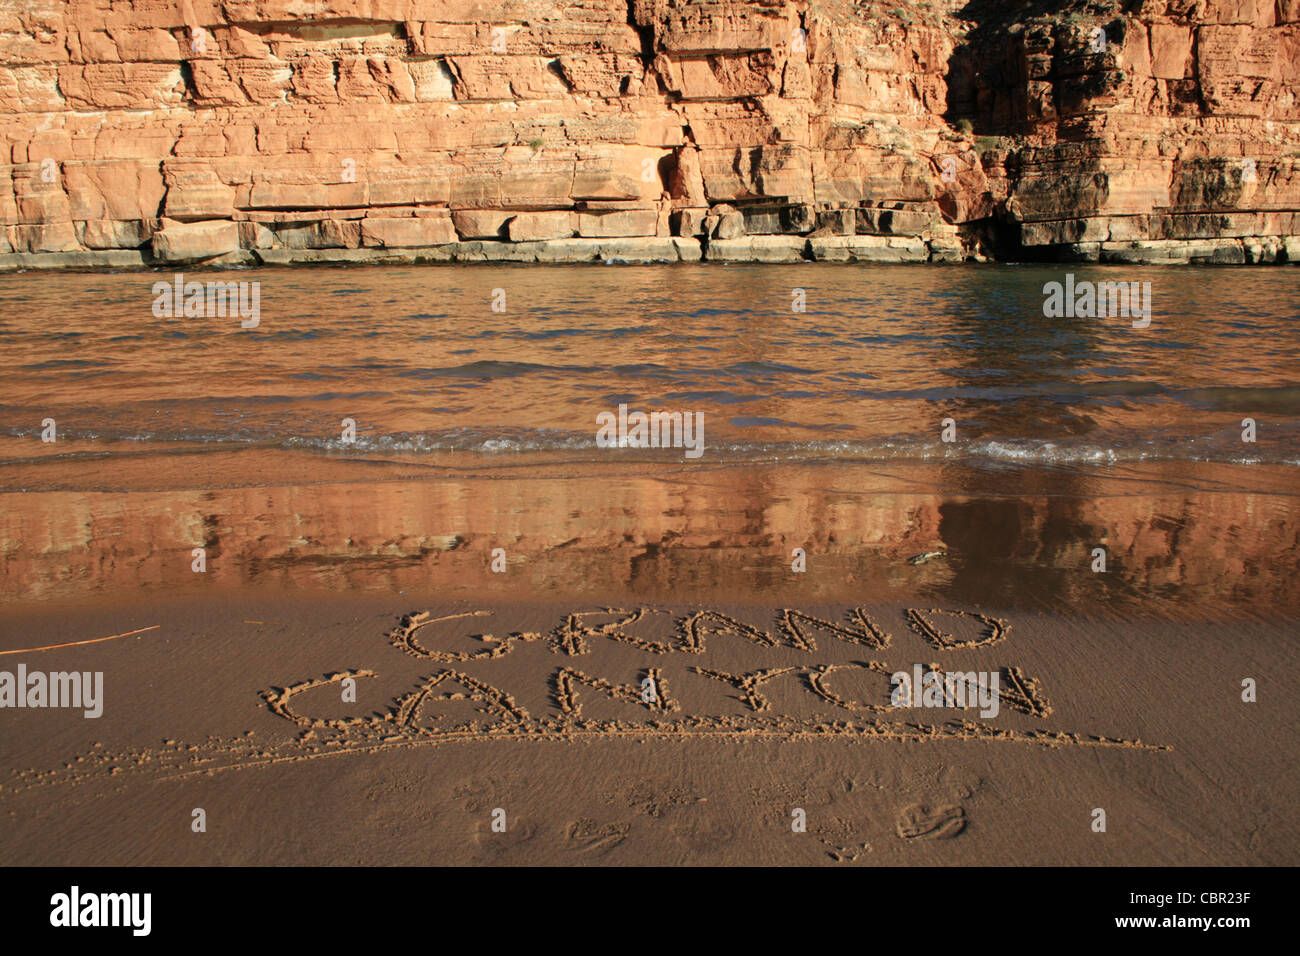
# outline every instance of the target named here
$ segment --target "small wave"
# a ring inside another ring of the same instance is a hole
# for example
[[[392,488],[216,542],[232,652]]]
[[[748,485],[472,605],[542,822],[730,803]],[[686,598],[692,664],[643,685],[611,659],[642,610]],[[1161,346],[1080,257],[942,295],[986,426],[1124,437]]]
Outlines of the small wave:
[[[864,440],[819,438],[803,441],[770,441],[734,437],[710,438],[706,432],[703,457],[691,459],[696,464],[761,461],[814,462],[983,462],[1035,465],[1114,465],[1155,461],[1300,466],[1300,460],[1291,449],[1254,448],[1244,454],[1240,445],[1210,436],[1175,441],[1147,438],[1124,444],[1089,441],[1047,441],[1036,439],[989,439],[947,443],[929,437],[905,436]],[[410,456],[469,453],[497,456],[573,453],[614,456],[612,460],[658,460],[679,455],[683,449],[622,447],[615,449],[597,446],[594,433],[556,429],[463,427],[430,432],[359,434],[349,441],[336,434],[302,435],[263,425],[227,429],[165,429],[118,431],[109,428],[61,430],[59,440],[79,446],[79,452],[111,453],[113,444],[124,443],[193,448],[199,446],[278,448],[290,451],[343,455]],[[10,428],[3,433],[14,439],[40,439],[40,428]],[[53,457],[48,446],[41,446],[44,457]],[[756,419],[746,424],[769,424]]]

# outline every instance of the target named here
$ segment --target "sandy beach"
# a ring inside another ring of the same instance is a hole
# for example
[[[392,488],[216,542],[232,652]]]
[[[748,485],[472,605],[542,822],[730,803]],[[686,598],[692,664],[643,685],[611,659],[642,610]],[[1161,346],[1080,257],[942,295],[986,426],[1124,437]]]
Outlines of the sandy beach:
[[[1241,286],[1228,272],[1190,271],[1176,283],[1155,282],[1152,326],[1045,317],[1041,289],[1060,270],[1042,266],[953,271],[776,266],[589,269],[484,267],[244,271],[239,281],[261,283],[261,324],[151,315],[148,276],[3,276],[0,348],[9,368],[0,435],[0,865],[270,864],[1288,865],[1300,858],[1294,803],[1300,553],[1295,480],[1300,438],[1293,285],[1278,271]],[[597,430],[645,412],[690,415],[699,445],[643,447]],[[485,294],[508,286],[512,310],[485,324]],[[809,291],[812,313],[789,311],[794,285]]]
[[[58,631],[93,634],[106,625],[160,623],[160,631],[80,651],[77,666],[105,672],[107,720],[33,711],[12,715],[7,760],[20,771],[4,785],[5,864],[283,864],[574,863],[597,859],[612,864],[1284,864],[1294,860],[1298,836],[1293,816],[1276,800],[1294,778],[1297,714],[1278,676],[1294,665],[1294,642],[1284,630],[1260,625],[1143,627],[1140,645],[1131,625],[1008,614],[1006,638],[991,646],[944,652],[915,632],[902,608],[868,610],[887,646],[872,648],[804,620],[807,649],[756,646],[750,629],[778,639],[775,609],[709,609],[697,650],[676,646],[669,623],[699,610],[639,606],[618,612],[518,605],[432,607],[440,640],[423,651],[471,658],[449,663],[393,647],[394,611],[417,601],[223,601],[79,612]],[[948,668],[1012,668],[1033,694],[989,721],[962,712],[889,713],[888,681],[869,661],[895,668],[933,660]],[[926,619],[978,640],[988,629],[943,611]],[[557,637],[577,612],[584,649],[556,655]],[[1238,675],[1259,674],[1262,704],[1242,705]],[[640,681],[655,675],[664,706],[643,705]],[[357,704],[340,703],[340,675],[356,676]],[[498,641],[440,639],[479,628],[496,632]],[[206,833],[190,831],[195,807],[206,812]],[[834,609],[816,608],[809,617],[842,624]],[[1089,828],[1097,807],[1106,810],[1107,832]],[[702,673],[760,677],[745,686]],[[806,811],[806,833],[791,830],[797,809]],[[497,809],[505,811],[506,832],[490,829]],[[53,651],[40,660],[53,669],[67,652]]]
[[[7,710],[0,806],[8,822],[4,864],[915,864],[1276,865],[1295,861],[1300,837],[1288,806],[1300,714],[1285,678],[1296,667],[1294,551],[1267,537],[1231,538],[1244,517],[1290,507],[1276,489],[1228,498],[1148,469],[1070,496],[1060,480],[1039,474],[1041,496],[1005,496],[1005,474],[954,495],[942,468],[783,467],[713,468],[684,484],[679,467],[614,469],[560,482],[468,472],[390,481],[88,493],[68,474],[59,489],[6,497],[7,578],[19,594],[4,614],[0,669],[103,672],[102,717],[67,709]],[[999,674],[1000,709],[892,707],[891,674],[915,669]],[[1087,525],[1120,556],[1106,576],[1088,572],[1086,548],[1051,549],[1049,532],[1007,534],[1011,514],[1029,526]],[[200,504],[208,516],[210,572],[194,574],[173,519]],[[61,524],[94,532],[74,543],[22,532]],[[131,637],[23,654],[8,652],[146,629]],[[770,506],[755,510],[744,489],[777,487]],[[814,571],[791,571],[792,548],[806,547]],[[492,548],[505,545],[507,571],[492,571]],[[1257,681],[1257,702],[1242,701],[1242,679]],[[418,542],[397,531],[424,527]]]

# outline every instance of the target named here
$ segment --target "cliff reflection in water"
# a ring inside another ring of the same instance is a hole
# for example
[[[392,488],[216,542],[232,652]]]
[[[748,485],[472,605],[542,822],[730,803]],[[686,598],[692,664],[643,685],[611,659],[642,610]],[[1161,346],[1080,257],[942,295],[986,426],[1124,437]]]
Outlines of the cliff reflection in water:
[[[1295,489],[1300,460],[1300,291],[1289,270],[1243,273],[1209,269],[1071,268],[1083,277],[1152,282],[1154,321],[1143,331],[1120,319],[1049,319],[1043,315],[1043,283],[1064,277],[1062,267],[920,269],[848,266],[608,268],[489,266],[240,271],[240,281],[261,283],[261,324],[245,331],[234,318],[154,316],[151,275],[0,276],[0,360],[7,373],[0,414],[0,596],[14,601],[233,587],[375,589],[529,600],[583,594],[599,599],[902,601],[925,596],[984,606],[1051,606],[1101,614],[1142,605],[1163,610],[1292,614],[1297,610]],[[597,448],[596,416],[622,406],[703,415],[704,456],[690,461],[680,449]],[[510,573],[492,574],[490,553],[506,549]],[[792,549],[806,549],[808,573],[790,572]],[[207,572],[190,571],[193,548],[206,548]],[[490,312],[493,289],[507,290],[507,312]],[[58,442],[40,440],[45,419],[58,421]],[[792,288],[805,291],[808,312],[792,312]],[[1106,548],[1107,572],[1091,572],[1096,547]],[[1242,441],[1244,418],[1258,423],[1257,442]],[[943,420],[953,420],[957,441],[941,441]],[[356,422],[355,442],[343,439],[343,421]]]
[[[469,599],[484,596],[547,600],[588,594],[592,600],[754,601],[901,602],[922,598],[975,606],[1053,608],[1100,615],[1144,608],[1165,613],[1292,615],[1300,608],[1299,544],[1292,497],[1266,485],[1272,469],[1256,469],[1260,489],[1223,493],[1214,472],[1231,466],[1202,466],[1199,481],[1187,481],[1175,466],[1148,466],[1095,477],[951,465],[784,464],[689,468],[664,464],[544,477],[482,474],[304,484],[124,492],[57,490],[0,495],[0,586],[10,600],[54,600],[148,590],[156,593],[251,587],[301,591],[386,590]],[[190,552],[197,545],[206,548],[207,573],[192,572]],[[505,548],[509,573],[490,572],[493,548]],[[805,548],[808,572],[791,572],[791,551]],[[1107,572],[1091,572],[1095,546],[1107,549]],[[926,552],[946,552],[915,565],[909,559]]]

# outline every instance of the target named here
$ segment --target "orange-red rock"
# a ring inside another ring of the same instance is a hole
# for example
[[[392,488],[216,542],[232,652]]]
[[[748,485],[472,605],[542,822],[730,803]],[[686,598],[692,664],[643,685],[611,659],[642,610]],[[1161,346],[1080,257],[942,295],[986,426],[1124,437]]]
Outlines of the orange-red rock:
[[[1286,260],[1300,229],[1300,0],[1144,0],[1100,17],[1082,0],[1064,0],[1054,13],[1025,14],[1024,3],[884,0],[246,0],[165,4],[148,0],[0,0],[0,134],[8,163],[0,177],[3,242],[21,254],[143,247],[150,254],[236,247],[304,249],[440,245],[456,241],[642,237],[740,237],[868,234],[917,237],[937,260],[994,245],[1003,256],[1051,246],[1072,254],[1137,256],[1147,243],[1228,240],[1243,258]],[[734,245],[725,255],[785,256],[797,243]],[[821,244],[835,255],[873,251],[877,244]],[[154,227],[160,217],[200,228]]]

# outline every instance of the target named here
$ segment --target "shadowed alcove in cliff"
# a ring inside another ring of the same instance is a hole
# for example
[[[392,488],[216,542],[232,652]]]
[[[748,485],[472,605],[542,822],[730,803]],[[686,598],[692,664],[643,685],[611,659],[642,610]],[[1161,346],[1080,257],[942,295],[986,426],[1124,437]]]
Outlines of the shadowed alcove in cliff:
[[[1122,77],[1105,46],[1123,44],[1126,28],[1123,16],[1131,5],[1114,0],[1067,0],[1063,3],[1050,0],[972,0],[954,15],[972,24],[962,43],[955,47],[949,62],[946,120],[954,124],[967,120],[978,136],[1013,136],[1034,133],[1045,125],[1056,124],[1058,138],[1068,139],[1081,134],[1065,121],[1090,107],[1088,101],[1113,89]],[[1104,43],[1094,41],[1098,27],[1104,32]]]
[[[971,26],[948,60],[946,119],[956,126],[968,125],[984,164],[1004,167],[1012,196],[1023,192],[1027,185],[1021,177],[1026,147],[1075,142],[1086,152],[1095,133],[1091,120],[1110,103],[1108,97],[1125,79],[1113,51],[1123,45],[1127,29],[1124,13],[1134,4],[1110,0],[1067,0],[1063,3],[1046,0],[972,0],[953,14]],[[978,226],[999,258],[1021,261],[1068,258],[1063,248],[1083,236],[1061,236],[1051,243],[1029,240],[1022,234],[1021,211],[999,202],[990,218]],[[1054,197],[1057,205],[1082,210],[1098,206],[1108,186],[1104,172],[1094,175],[1037,177],[1030,189]]]

